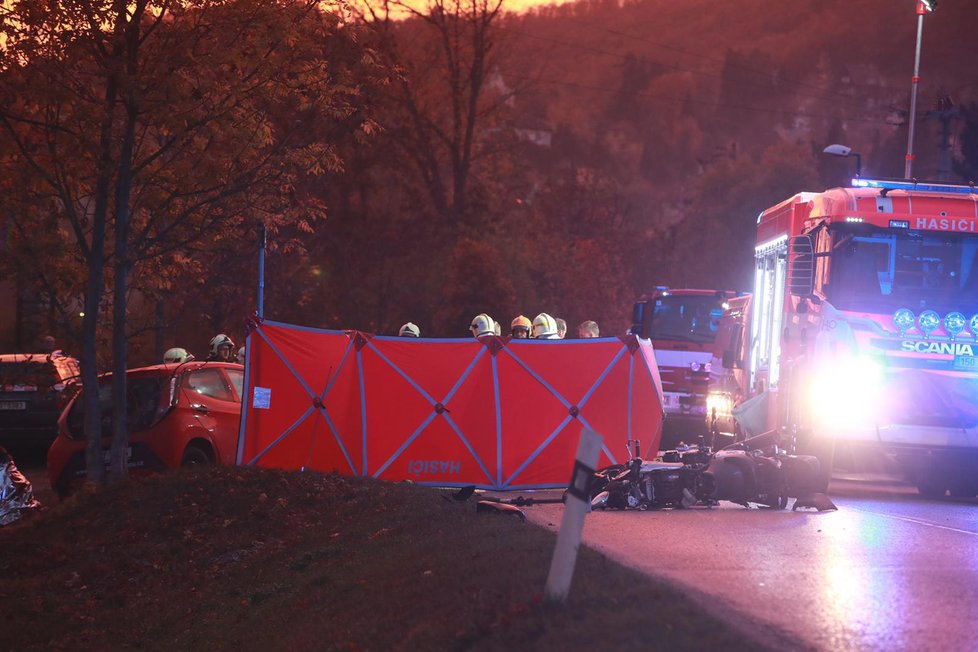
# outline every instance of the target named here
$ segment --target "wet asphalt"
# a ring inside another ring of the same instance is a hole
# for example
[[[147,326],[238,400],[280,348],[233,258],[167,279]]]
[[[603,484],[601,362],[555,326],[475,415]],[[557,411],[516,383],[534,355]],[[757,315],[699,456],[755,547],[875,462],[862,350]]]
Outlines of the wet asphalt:
[[[700,606],[777,649],[822,650],[978,650],[978,500],[927,500],[916,496],[916,490],[891,478],[836,478],[829,491],[839,510],[827,512],[751,509],[725,502],[716,508],[652,511],[594,511],[585,518],[584,543],[635,569],[673,584],[693,596]],[[542,505],[524,508],[529,521],[558,531],[563,506]]]

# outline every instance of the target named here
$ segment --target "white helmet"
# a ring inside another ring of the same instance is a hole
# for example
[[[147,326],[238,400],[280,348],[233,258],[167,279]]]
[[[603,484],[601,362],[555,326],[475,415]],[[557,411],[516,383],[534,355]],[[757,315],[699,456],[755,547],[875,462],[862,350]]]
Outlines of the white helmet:
[[[420,330],[417,325],[416,325],[411,322],[406,322],[400,329],[398,335],[404,337],[412,337],[416,338],[420,337]]]
[[[219,355],[219,349],[223,346],[228,346],[230,350],[234,348],[234,342],[225,334],[221,333],[214,337],[210,342],[210,354],[211,358],[217,358]]]
[[[471,322],[470,329],[474,337],[478,338],[480,337],[494,335],[495,333],[495,323],[493,319],[486,314],[483,313],[476,316]]]
[[[547,313],[540,313],[533,321],[533,337],[540,339],[555,339],[558,337],[557,330],[557,325],[555,319]]]
[[[182,348],[175,347],[166,351],[163,357],[163,363],[166,364],[190,362],[195,357]]]

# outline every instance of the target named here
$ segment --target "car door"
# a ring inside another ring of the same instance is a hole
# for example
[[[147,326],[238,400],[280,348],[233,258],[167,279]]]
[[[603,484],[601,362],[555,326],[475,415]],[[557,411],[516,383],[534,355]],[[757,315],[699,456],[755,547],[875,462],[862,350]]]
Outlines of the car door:
[[[240,393],[236,392],[225,368],[215,366],[203,366],[188,373],[183,382],[183,387],[196,421],[199,426],[206,431],[215,450],[217,463],[224,464],[233,463],[235,459],[240,419]]]

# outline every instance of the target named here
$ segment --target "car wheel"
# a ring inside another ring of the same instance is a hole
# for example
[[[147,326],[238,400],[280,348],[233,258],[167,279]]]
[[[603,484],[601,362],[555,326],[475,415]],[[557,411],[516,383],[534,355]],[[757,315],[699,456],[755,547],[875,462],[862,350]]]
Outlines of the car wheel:
[[[206,452],[199,447],[191,445],[186,448],[182,457],[181,466],[187,467],[190,466],[198,466],[209,465],[211,462],[210,458]]]

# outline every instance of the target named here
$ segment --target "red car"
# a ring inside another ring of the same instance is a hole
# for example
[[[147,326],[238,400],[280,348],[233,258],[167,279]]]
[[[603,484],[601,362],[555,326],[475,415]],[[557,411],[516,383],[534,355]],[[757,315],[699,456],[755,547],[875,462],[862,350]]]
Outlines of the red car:
[[[157,365],[127,371],[129,437],[128,464],[131,472],[203,464],[232,464],[236,462],[244,366],[232,363],[194,361],[187,363]],[[85,389],[68,404],[60,418],[58,435],[48,452],[47,470],[51,485],[60,495],[67,495],[72,487],[81,483],[86,475],[83,400]],[[104,454],[107,463],[112,431],[111,374],[100,377],[99,392]]]

